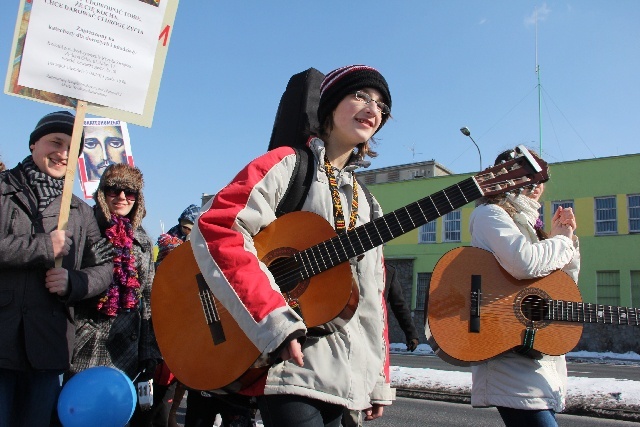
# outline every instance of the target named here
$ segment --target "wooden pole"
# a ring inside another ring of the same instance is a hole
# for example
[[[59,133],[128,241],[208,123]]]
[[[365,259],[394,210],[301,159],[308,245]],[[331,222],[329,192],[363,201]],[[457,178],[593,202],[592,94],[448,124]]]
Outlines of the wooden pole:
[[[68,221],[70,210],[70,205],[73,193],[73,189],[79,154],[81,138],[83,131],[84,123],[87,107],[87,102],[78,100],[77,104],[74,124],[72,134],[71,143],[68,154],[67,168],[66,170],[59,217],[57,230],[66,230],[68,226]],[[55,267],[61,267],[63,257],[55,258]]]

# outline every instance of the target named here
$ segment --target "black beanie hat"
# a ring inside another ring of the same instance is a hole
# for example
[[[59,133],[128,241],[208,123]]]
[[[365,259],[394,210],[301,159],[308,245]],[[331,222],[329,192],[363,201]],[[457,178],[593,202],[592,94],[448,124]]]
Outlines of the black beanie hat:
[[[75,117],[74,115],[67,111],[57,111],[46,115],[39,120],[29,139],[29,147],[32,145],[45,135],[53,133],[63,133],[72,136]],[[85,138],[81,137],[80,144],[80,153],[82,152]]]
[[[384,77],[375,69],[369,66],[363,65],[349,65],[332,71],[327,74],[320,87],[321,94],[318,109],[318,115],[319,123],[323,126],[328,116],[347,95],[354,93],[358,90],[368,87],[378,90],[382,96],[384,102],[391,108],[392,102],[388,85]],[[390,115],[387,114],[382,116],[381,124],[376,132],[380,130]]]

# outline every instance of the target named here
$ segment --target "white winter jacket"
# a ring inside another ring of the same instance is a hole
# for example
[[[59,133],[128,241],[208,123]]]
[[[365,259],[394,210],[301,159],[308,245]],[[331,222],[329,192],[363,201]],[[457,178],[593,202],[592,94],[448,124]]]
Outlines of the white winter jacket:
[[[567,373],[565,356],[544,356],[539,361],[513,352],[509,352],[472,367],[472,389],[471,404],[475,407],[498,406],[530,410],[551,409],[560,413],[564,408],[566,393]],[[532,238],[522,225],[516,223],[505,210],[495,204],[479,205],[473,212],[470,219],[470,229],[472,236],[472,245],[492,252],[502,267],[517,279],[527,279],[545,276],[559,269],[565,270],[577,284],[580,262],[577,237],[574,241],[564,236],[557,236],[541,241]]]
[[[257,257],[252,238],[276,219],[274,212],[289,185],[295,162],[295,151],[288,146],[273,150],[254,160],[206,205],[191,235],[191,242],[198,265],[214,295],[222,302],[255,346],[265,355],[273,353],[290,337],[306,332],[306,326],[296,312],[287,305],[268,269]],[[308,338],[303,345],[304,366],[300,367],[289,361],[273,365],[266,376],[246,392],[250,394],[291,394],[309,397],[353,409],[367,409],[374,403],[385,405],[394,400],[394,390],[390,388],[388,370],[388,345],[386,341],[386,317],[383,299],[384,280],[382,246],[366,252],[361,259],[351,261],[353,277],[359,285],[360,299],[356,312],[343,329],[323,338]],[[333,226],[334,222],[333,204],[323,162],[317,161],[324,158],[324,143],[318,138],[309,141],[315,156],[316,174],[302,210],[317,213]],[[355,166],[348,166],[338,172],[337,183],[345,218],[348,224],[353,192],[352,179]],[[379,204],[374,200],[372,213],[364,192],[360,188],[357,226],[382,215]]]

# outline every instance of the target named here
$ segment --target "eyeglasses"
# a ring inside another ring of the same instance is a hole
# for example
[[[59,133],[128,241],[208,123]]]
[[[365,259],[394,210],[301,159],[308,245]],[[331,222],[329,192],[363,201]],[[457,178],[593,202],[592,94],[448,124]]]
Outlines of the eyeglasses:
[[[373,101],[376,105],[376,110],[384,115],[390,113],[390,108],[384,103],[380,101],[373,100],[371,96],[365,92],[360,91],[356,91],[355,94],[356,99],[368,105]]]
[[[105,195],[112,197],[118,197],[123,191],[126,199],[130,201],[136,201],[138,195],[138,191],[128,189],[115,187],[111,186],[108,186],[104,188]]]

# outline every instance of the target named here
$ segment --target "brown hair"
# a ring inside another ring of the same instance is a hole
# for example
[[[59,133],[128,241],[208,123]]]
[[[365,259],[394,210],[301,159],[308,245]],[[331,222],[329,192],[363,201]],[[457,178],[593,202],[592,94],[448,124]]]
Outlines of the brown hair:
[[[516,209],[507,197],[507,193],[503,193],[498,195],[480,198],[476,202],[476,206],[487,204],[495,204],[504,209],[512,219],[517,212]],[[496,158],[493,165],[498,165],[503,162],[505,162],[514,158],[515,152],[513,149],[509,149],[500,153]],[[548,238],[548,234],[542,229],[538,229],[534,228],[534,229],[539,240],[544,240]],[[537,154],[534,150],[529,149],[530,152]],[[523,189],[517,189],[518,193]]]

